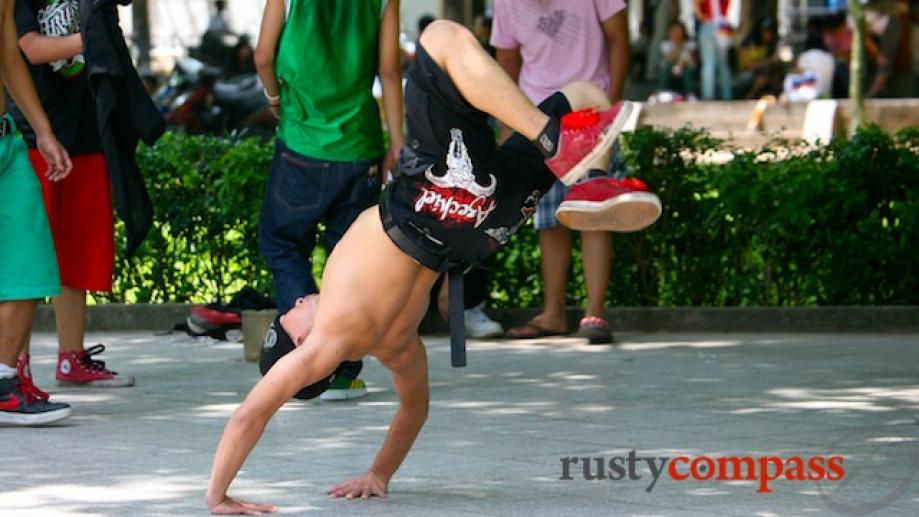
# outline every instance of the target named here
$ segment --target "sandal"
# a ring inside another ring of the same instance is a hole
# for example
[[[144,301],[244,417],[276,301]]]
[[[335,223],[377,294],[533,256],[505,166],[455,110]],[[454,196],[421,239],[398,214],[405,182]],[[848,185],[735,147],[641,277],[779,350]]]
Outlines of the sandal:
[[[589,344],[608,344],[613,343],[613,336],[609,324],[605,319],[595,316],[589,316],[581,319],[579,329],[574,336],[588,338]]]
[[[515,327],[507,330],[505,336],[510,339],[531,339],[556,336],[562,336],[567,334],[567,332],[550,330],[536,324],[531,321],[521,326]]]

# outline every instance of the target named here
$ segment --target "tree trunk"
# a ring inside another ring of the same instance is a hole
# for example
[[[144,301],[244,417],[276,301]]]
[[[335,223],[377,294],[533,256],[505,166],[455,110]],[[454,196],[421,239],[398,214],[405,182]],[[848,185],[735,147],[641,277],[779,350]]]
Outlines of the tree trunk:
[[[848,0],[849,12],[855,22],[852,44],[850,71],[850,86],[849,90],[852,119],[850,131],[853,136],[864,121],[864,86],[865,64],[865,50],[866,26],[863,6],[859,0]]]
[[[149,69],[150,65],[150,55],[151,45],[148,0],[134,0],[132,6],[132,16],[133,38],[137,53],[137,60],[136,67],[140,70]]]

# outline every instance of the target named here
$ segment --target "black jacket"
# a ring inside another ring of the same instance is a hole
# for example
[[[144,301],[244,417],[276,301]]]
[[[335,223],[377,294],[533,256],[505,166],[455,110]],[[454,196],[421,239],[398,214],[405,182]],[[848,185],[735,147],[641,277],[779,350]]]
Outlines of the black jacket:
[[[117,4],[128,5],[133,0],[80,0],[80,15],[83,50],[90,87],[95,99],[97,119],[116,211],[125,224],[127,239],[127,252],[130,256],[137,250],[152,226],[153,206],[135,159],[138,139],[152,145],[165,129],[163,118],[145,90],[133,64],[118,22]]]

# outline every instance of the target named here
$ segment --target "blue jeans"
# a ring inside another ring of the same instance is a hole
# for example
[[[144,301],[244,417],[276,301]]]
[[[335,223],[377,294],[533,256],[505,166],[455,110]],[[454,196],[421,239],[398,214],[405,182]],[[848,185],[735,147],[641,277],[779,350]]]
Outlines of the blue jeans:
[[[711,100],[715,98],[716,76],[722,100],[732,100],[732,79],[728,56],[728,46],[718,43],[718,28],[716,22],[706,22],[699,25],[698,33],[698,43],[701,61],[701,95],[704,100]]]
[[[325,225],[324,240],[327,252],[331,251],[360,213],[378,202],[381,189],[381,158],[352,162],[323,161],[304,156],[289,149],[281,140],[277,140],[263,201],[258,228],[258,247],[272,273],[278,308],[281,313],[287,312],[299,297],[319,291],[312,273],[311,257],[317,242],[317,226],[322,221]],[[359,361],[356,365],[356,372],[360,371]],[[352,368],[351,379],[357,375]]]

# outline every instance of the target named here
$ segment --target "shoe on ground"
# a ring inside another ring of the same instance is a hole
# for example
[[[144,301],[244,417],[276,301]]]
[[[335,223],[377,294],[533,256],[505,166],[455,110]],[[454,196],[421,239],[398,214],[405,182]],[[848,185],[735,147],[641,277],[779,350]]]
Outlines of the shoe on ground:
[[[610,149],[617,139],[633,108],[629,101],[615,103],[609,110],[599,112],[589,109],[570,112],[560,118],[561,124],[559,138],[555,155],[544,161],[550,169],[565,185],[571,185],[588,174],[590,165]]]
[[[561,223],[569,228],[581,231],[634,232],[648,227],[660,217],[662,210],[660,198],[649,190],[644,182],[635,178],[619,179],[599,177],[582,182],[571,187],[556,212],[556,216]]]
[[[68,385],[102,387],[125,387],[134,385],[134,378],[127,375],[121,375],[116,372],[107,369],[104,362],[93,358],[105,350],[105,346],[100,344],[79,352],[59,353],[58,365],[55,377],[60,385]]]
[[[504,329],[501,324],[491,319],[483,310],[484,302],[477,306],[464,311],[465,331],[467,337],[477,339],[499,337],[504,335]]]
[[[238,311],[228,310],[224,308],[216,306],[200,306],[192,308],[189,315],[185,321],[190,331],[197,335],[210,335],[232,329],[237,329],[241,328],[241,313]]]
[[[595,316],[588,316],[581,319],[578,330],[575,336],[588,339],[589,344],[608,344],[613,343],[614,339],[609,324],[605,319]]]
[[[366,385],[362,379],[352,379],[338,374],[328,389],[320,395],[320,399],[326,401],[339,401],[355,399],[367,395]]]
[[[185,324],[187,332],[193,336],[209,336],[215,339],[242,342],[241,327],[241,313],[245,310],[263,310],[276,308],[275,302],[263,294],[250,287],[246,286],[234,295],[228,304],[217,302],[192,308]]]
[[[46,400],[38,399],[28,392],[23,390],[20,378],[16,377],[0,379],[0,424],[25,425],[37,425],[46,424],[60,420],[70,416],[72,411],[69,405],[65,403],[53,403]]]

